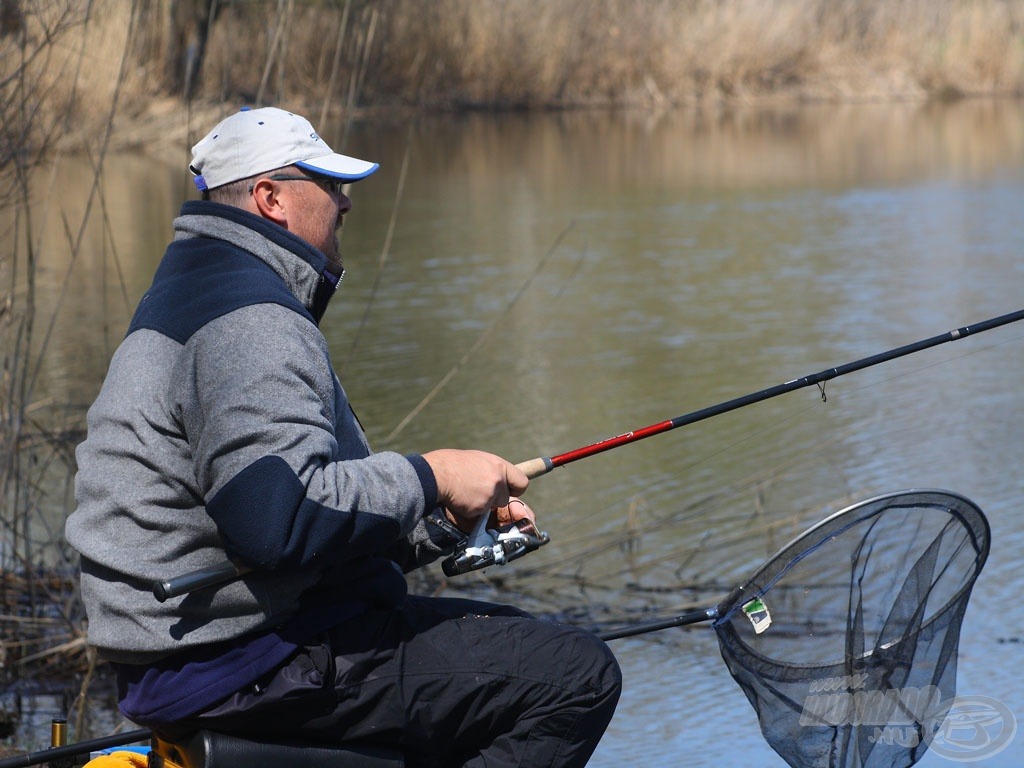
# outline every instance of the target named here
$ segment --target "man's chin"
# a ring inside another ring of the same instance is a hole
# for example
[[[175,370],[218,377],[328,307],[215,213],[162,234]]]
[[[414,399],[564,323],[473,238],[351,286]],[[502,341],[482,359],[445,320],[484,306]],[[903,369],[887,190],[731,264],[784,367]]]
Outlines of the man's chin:
[[[328,263],[328,267],[333,274],[341,275],[344,270],[344,266],[342,257],[339,252],[336,251],[332,253],[325,253]]]

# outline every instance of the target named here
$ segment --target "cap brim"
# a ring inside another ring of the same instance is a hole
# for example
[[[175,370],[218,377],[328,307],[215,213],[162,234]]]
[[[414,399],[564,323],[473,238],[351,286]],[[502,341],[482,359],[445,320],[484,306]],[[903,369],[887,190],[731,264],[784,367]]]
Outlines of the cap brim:
[[[366,178],[378,170],[379,164],[335,153],[293,163],[298,167],[309,172],[354,182]]]

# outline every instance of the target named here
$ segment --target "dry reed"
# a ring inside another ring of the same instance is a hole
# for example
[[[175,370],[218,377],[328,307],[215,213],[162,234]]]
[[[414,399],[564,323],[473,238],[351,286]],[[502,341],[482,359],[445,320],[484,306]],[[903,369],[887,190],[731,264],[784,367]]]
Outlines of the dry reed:
[[[0,622],[0,679],[9,679],[29,670],[35,676],[49,672],[65,673],[83,659],[82,613],[71,559],[63,540],[63,516],[69,507],[74,466],[72,448],[82,435],[82,412],[41,392],[52,335],[82,242],[85,222],[96,208],[102,214],[98,183],[125,67],[127,48],[112,58],[115,68],[112,78],[97,89],[84,43],[96,18],[92,5],[68,0],[55,0],[19,7],[10,1],[3,6],[0,46],[0,188],[3,192],[5,248],[0,249],[0,277],[6,290],[0,309]],[[86,210],[78,227],[64,215],[67,242],[56,248],[45,247],[37,220],[44,205],[38,198],[37,176],[55,159],[60,137],[74,123],[79,105],[89,98],[101,98],[106,117],[104,130],[95,131],[89,154],[97,170],[91,185],[81,191]],[[56,299],[42,301],[38,276],[66,261],[66,272]],[[131,35],[131,25],[120,37]],[[95,38],[105,39],[100,29]]]
[[[324,118],[329,111],[381,108],[551,108],[607,106],[671,106],[774,99],[843,101],[1024,94],[1024,3],[1014,0],[478,0],[191,0],[192,18],[172,21],[170,0],[51,0],[34,5],[89,19],[47,57],[32,64],[47,90],[47,109],[77,116],[66,125],[66,137],[81,145],[105,119],[122,49],[128,54],[116,124],[122,129],[146,117],[162,118],[179,103],[169,98],[186,75],[172,72],[174,61],[193,55],[187,80],[193,109],[204,103],[222,111],[245,102],[291,105]],[[80,55],[89,77],[69,78],[67,59]],[[203,61],[196,61],[197,25],[203,25]],[[164,119],[157,138],[171,130]],[[131,140],[130,130],[117,134]]]

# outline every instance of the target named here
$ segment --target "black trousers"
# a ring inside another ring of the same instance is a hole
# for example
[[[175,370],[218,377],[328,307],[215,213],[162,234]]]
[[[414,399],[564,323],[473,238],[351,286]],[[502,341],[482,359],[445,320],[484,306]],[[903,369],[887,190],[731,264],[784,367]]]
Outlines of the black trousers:
[[[320,644],[308,646],[272,675],[180,726],[205,728],[266,739],[304,737],[322,741],[380,743],[402,748],[409,766],[520,766],[527,768],[585,766],[612,717],[621,689],[621,673],[611,651],[595,636],[578,628],[535,619],[513,608],[459,599],[409,597],[400,609],[372,612],[333,629]]]

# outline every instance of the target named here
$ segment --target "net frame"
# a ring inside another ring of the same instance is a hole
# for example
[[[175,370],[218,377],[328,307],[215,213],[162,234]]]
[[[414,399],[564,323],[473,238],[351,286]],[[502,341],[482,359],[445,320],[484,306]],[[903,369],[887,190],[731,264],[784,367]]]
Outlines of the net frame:
[[[960,628],[973,585],[988,556],[992,532],[978,505],[958,494],[937,489],[911,490],[876,496],[838,511],[790,541],[717,606],[714,627],[724,661],[757,713],[764,739],[794,768],[890,768],[913,765],[925,753],[930,736],[941,723],[955,693],[956,665]],[[846,591],[844,615],[821,615],[821,611],[836,609],[843,587]],[[823,585],[806,582],[812,574],[827,580]]]

